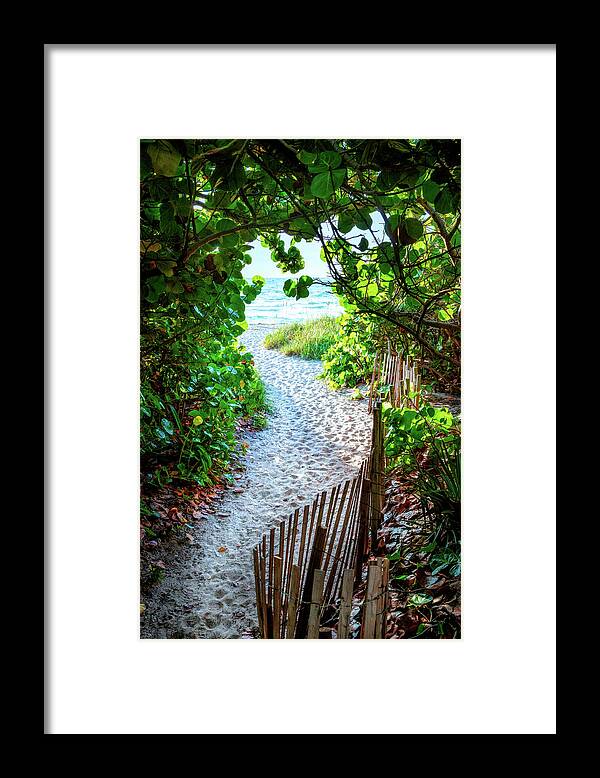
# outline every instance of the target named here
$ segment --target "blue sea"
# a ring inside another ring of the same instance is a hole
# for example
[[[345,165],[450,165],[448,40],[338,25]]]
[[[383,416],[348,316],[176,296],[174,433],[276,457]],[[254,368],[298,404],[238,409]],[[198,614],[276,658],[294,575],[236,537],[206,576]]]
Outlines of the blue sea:
[[[249,323],[276,324],[293,321],[298,322],[326,315],[337,316],[341,314],[343,310],[336,297],[329,288],[315,282],[309,289],[309,297],[297,300],[284,295],[283,288],[286,278],[265,278],[265,284],[254,302],[246,306],[246,318]],[[325,281],[328,279],[315,279],[315,281]]]

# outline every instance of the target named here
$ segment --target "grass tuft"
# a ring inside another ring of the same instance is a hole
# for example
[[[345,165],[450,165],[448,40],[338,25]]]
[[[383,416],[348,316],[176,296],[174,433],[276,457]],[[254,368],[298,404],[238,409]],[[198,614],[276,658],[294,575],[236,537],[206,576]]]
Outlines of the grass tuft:
[[[283,325],[265,337],[264,344],[266,348],[279,350],[286,355],[296,355],[308,359],[321,359],[325,353],[335,342],[339,328],[340,317],[323,316],[317,319],[313,319],[302,323],[294,323]]]

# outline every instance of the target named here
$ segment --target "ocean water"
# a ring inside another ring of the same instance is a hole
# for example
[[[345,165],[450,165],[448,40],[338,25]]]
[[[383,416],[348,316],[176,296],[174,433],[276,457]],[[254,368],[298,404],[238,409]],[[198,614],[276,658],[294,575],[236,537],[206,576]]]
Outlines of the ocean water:
[[[344,312],[336,297],[329,288],[316,283],[309,287],[309,297],[298,300],[286,297],[282,290],[286,278],[265,278],[265,284],[254,302],[246,306],[246,318],[249,323],[276,324],[290,322],[299,322],[325,315],[337,316]]]

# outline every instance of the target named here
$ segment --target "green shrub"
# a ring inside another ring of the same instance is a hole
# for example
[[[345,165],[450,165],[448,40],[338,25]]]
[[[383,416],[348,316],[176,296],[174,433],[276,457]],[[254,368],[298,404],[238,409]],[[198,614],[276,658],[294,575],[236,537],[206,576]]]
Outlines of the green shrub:
[[[363,317],[345,314],[340,319],[340,324],[336,339],[323,357],[323,376],[331,388],[354,387],[358,384],[369,380],[372,373],[376,347],[373,337],[374,325],[367,323]]]
[[[416,455],[430,448],[433,443],[444,443],[452,452],[460,448],[460,432],[458,423],[448,409],[424,404],[419,408],[393,407],[388,403],[383,404],[383,419],[385,427],[385,452],[390,464],[401,464],[409,471],[417,464]]]
[[[394,408],[386,403],[383,408],[383,416],[385,427],[385,450],[389,465],[401,467],[404,472],[411,473],[410,484],[407,489],[418,497],[423,515],[428,521],[431,532],[430,541],[431,549],[446,547],[454,550],[459,542],[460,535],[461,481],[460,448],[461,444],[460,427],[449,410],[425,404],[419,408]]]
[[[152,370],[147,369],[141,383],[141,448],[142,470],[148,483],[161,486],[175,479],[205,485],[215,482],[226,470],[232,454],[236,449],[236,423],[239,418],[252,419],[259,428],[266,426],[267,403],[264,386],[254,366],[252,355],[234,341],[225,346],[215,338],[205,335],[201,337],[180,338],[177,343],[178,353],[177,374],[168,360],[155,360]],[[181,379],[183,363],[186,367],[185,381]]]

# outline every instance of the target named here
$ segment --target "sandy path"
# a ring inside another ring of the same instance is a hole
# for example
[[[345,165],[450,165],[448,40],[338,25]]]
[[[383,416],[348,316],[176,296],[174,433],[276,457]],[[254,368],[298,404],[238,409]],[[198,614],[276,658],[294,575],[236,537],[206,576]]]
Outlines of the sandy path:
[[[269,351],[260,344],[269,328],[252,324],[241,340],[254,354],[256,365],[266,385],[273,412],[266,430],[246,434],[243,439],[249,444],[245,470],[235,485],[243,491],[226,490],[211,519],[201,521],[193,527],[194,541],[187,546],[180,546],[169,556],[165,578],[145,597],[146,611],[142,620],[141,633],[142,638],[238,638],[249,635],[256,627],[256,616],[251,549],[265,531],[296,508],[310,502],[319,492],[353,475],[367,452],[370,439],[370,422],[365,401],[350,400],[351,390],[332,391],[315,378],[322,370],[320,361],[287,357],[276,351]],[[224,554],[217,551],[222,545],[228,549]]]

